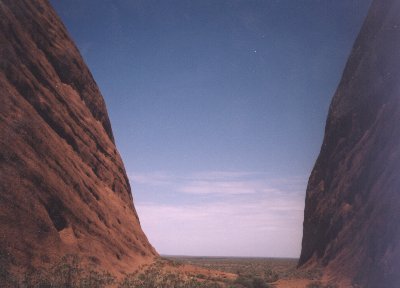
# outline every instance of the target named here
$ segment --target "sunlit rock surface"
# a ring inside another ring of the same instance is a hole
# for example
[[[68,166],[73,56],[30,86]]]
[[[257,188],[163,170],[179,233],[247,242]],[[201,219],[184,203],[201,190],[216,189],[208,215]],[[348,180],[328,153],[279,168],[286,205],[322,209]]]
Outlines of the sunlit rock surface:
[[[14,265],[22,267],[38,266],[48,263],[67,253],[77,254],[87,263],[116,274],[133,271],[139,264],[151,262],[157,253],[149,243],[141,228],[132,200],[130,185],[120,156],[116,148],[104,101],[92,76],[65,28],[47,1],[15,0],[0,0],[0,180],[0,249],[10,255]]]

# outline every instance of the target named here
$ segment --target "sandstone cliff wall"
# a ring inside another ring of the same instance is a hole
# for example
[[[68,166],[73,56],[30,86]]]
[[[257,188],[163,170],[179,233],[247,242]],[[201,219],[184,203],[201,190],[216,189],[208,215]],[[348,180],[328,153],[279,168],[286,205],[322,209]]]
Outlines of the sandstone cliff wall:
[[[374,0],[369,13],[354,45],[339,86],[331,104],[320,154],[310,177],[307,189],[302,248],[300,266],[314,265],[318,263],[324,265],[331,276],[338,278],[347,278],[359,283],[366,287],[400,287],[400,116],[400,2],[395,0]]]
[[[59,18],[46,0],[0,0],[0,7],[0,229],[0,249],[11,254],[14,264],[21,267],[38,266],[48,263],[67,253],[76,253],[88,263],[115,273],[129,272],[134,270],[139,264],[152,261],[157,254],[142,231],[132,200],[131,189],[121,158],[116,148],[104,100],[88,68]]]

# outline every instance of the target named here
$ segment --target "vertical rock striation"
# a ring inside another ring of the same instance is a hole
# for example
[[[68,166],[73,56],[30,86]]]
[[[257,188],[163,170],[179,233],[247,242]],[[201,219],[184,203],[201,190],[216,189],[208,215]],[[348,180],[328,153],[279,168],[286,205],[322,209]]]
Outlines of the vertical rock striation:
[[[322,148],[310,177],[307,189],[302,248],[299,266],[321,264],[325,266],[330,276],[349,279],[360,284],[364,287],[400,287],[400,116],[400,2],[396,0],[374,0],[364,24],[354,45],[338,88],[330,106]]]
[[[116,148],[104,101],[98,88],[76,47],[69,37],[65,28],[47,0],[0,0],[0,197],[0,249],[10,254],[15,265],[23,267],[35,267],[50,262],[67,253],[77,253],[88,263],[117,274],[133,271],[139,264],[151,262],[157,254],[142,231],[132,200],[130,185],[121,159]]]

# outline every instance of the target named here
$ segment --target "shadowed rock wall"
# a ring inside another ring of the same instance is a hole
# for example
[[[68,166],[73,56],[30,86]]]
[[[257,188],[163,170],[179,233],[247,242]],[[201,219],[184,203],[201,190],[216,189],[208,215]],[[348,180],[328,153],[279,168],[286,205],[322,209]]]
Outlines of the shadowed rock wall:
[[[338,88],[331,103],[321,151],[310,177],[307,190],[304,223],[302,250],[299,265],[306,266],[318,263],[326,266],[329,275],[340,278],[345,277],[359,283],[364,287],[400,287],[400,120],[400,2],[396,0],[374,0],[368,15],[353,48]]]

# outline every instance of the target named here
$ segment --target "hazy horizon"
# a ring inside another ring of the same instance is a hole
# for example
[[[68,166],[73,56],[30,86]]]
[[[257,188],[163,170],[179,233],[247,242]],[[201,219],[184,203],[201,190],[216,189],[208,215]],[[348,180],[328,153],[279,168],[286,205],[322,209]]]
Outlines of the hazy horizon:
[[[353,0],[331,1],[327,0],[203,1],[105,1],[50,0],[64,22],[89,67],[105,98],[116,142],[132,186],[134,201],[142,226],[152,245],[163,255],[298,258],[300,253],[305,192],[309,175],[320,150],[328,108],[350,51],[371,1]]]

